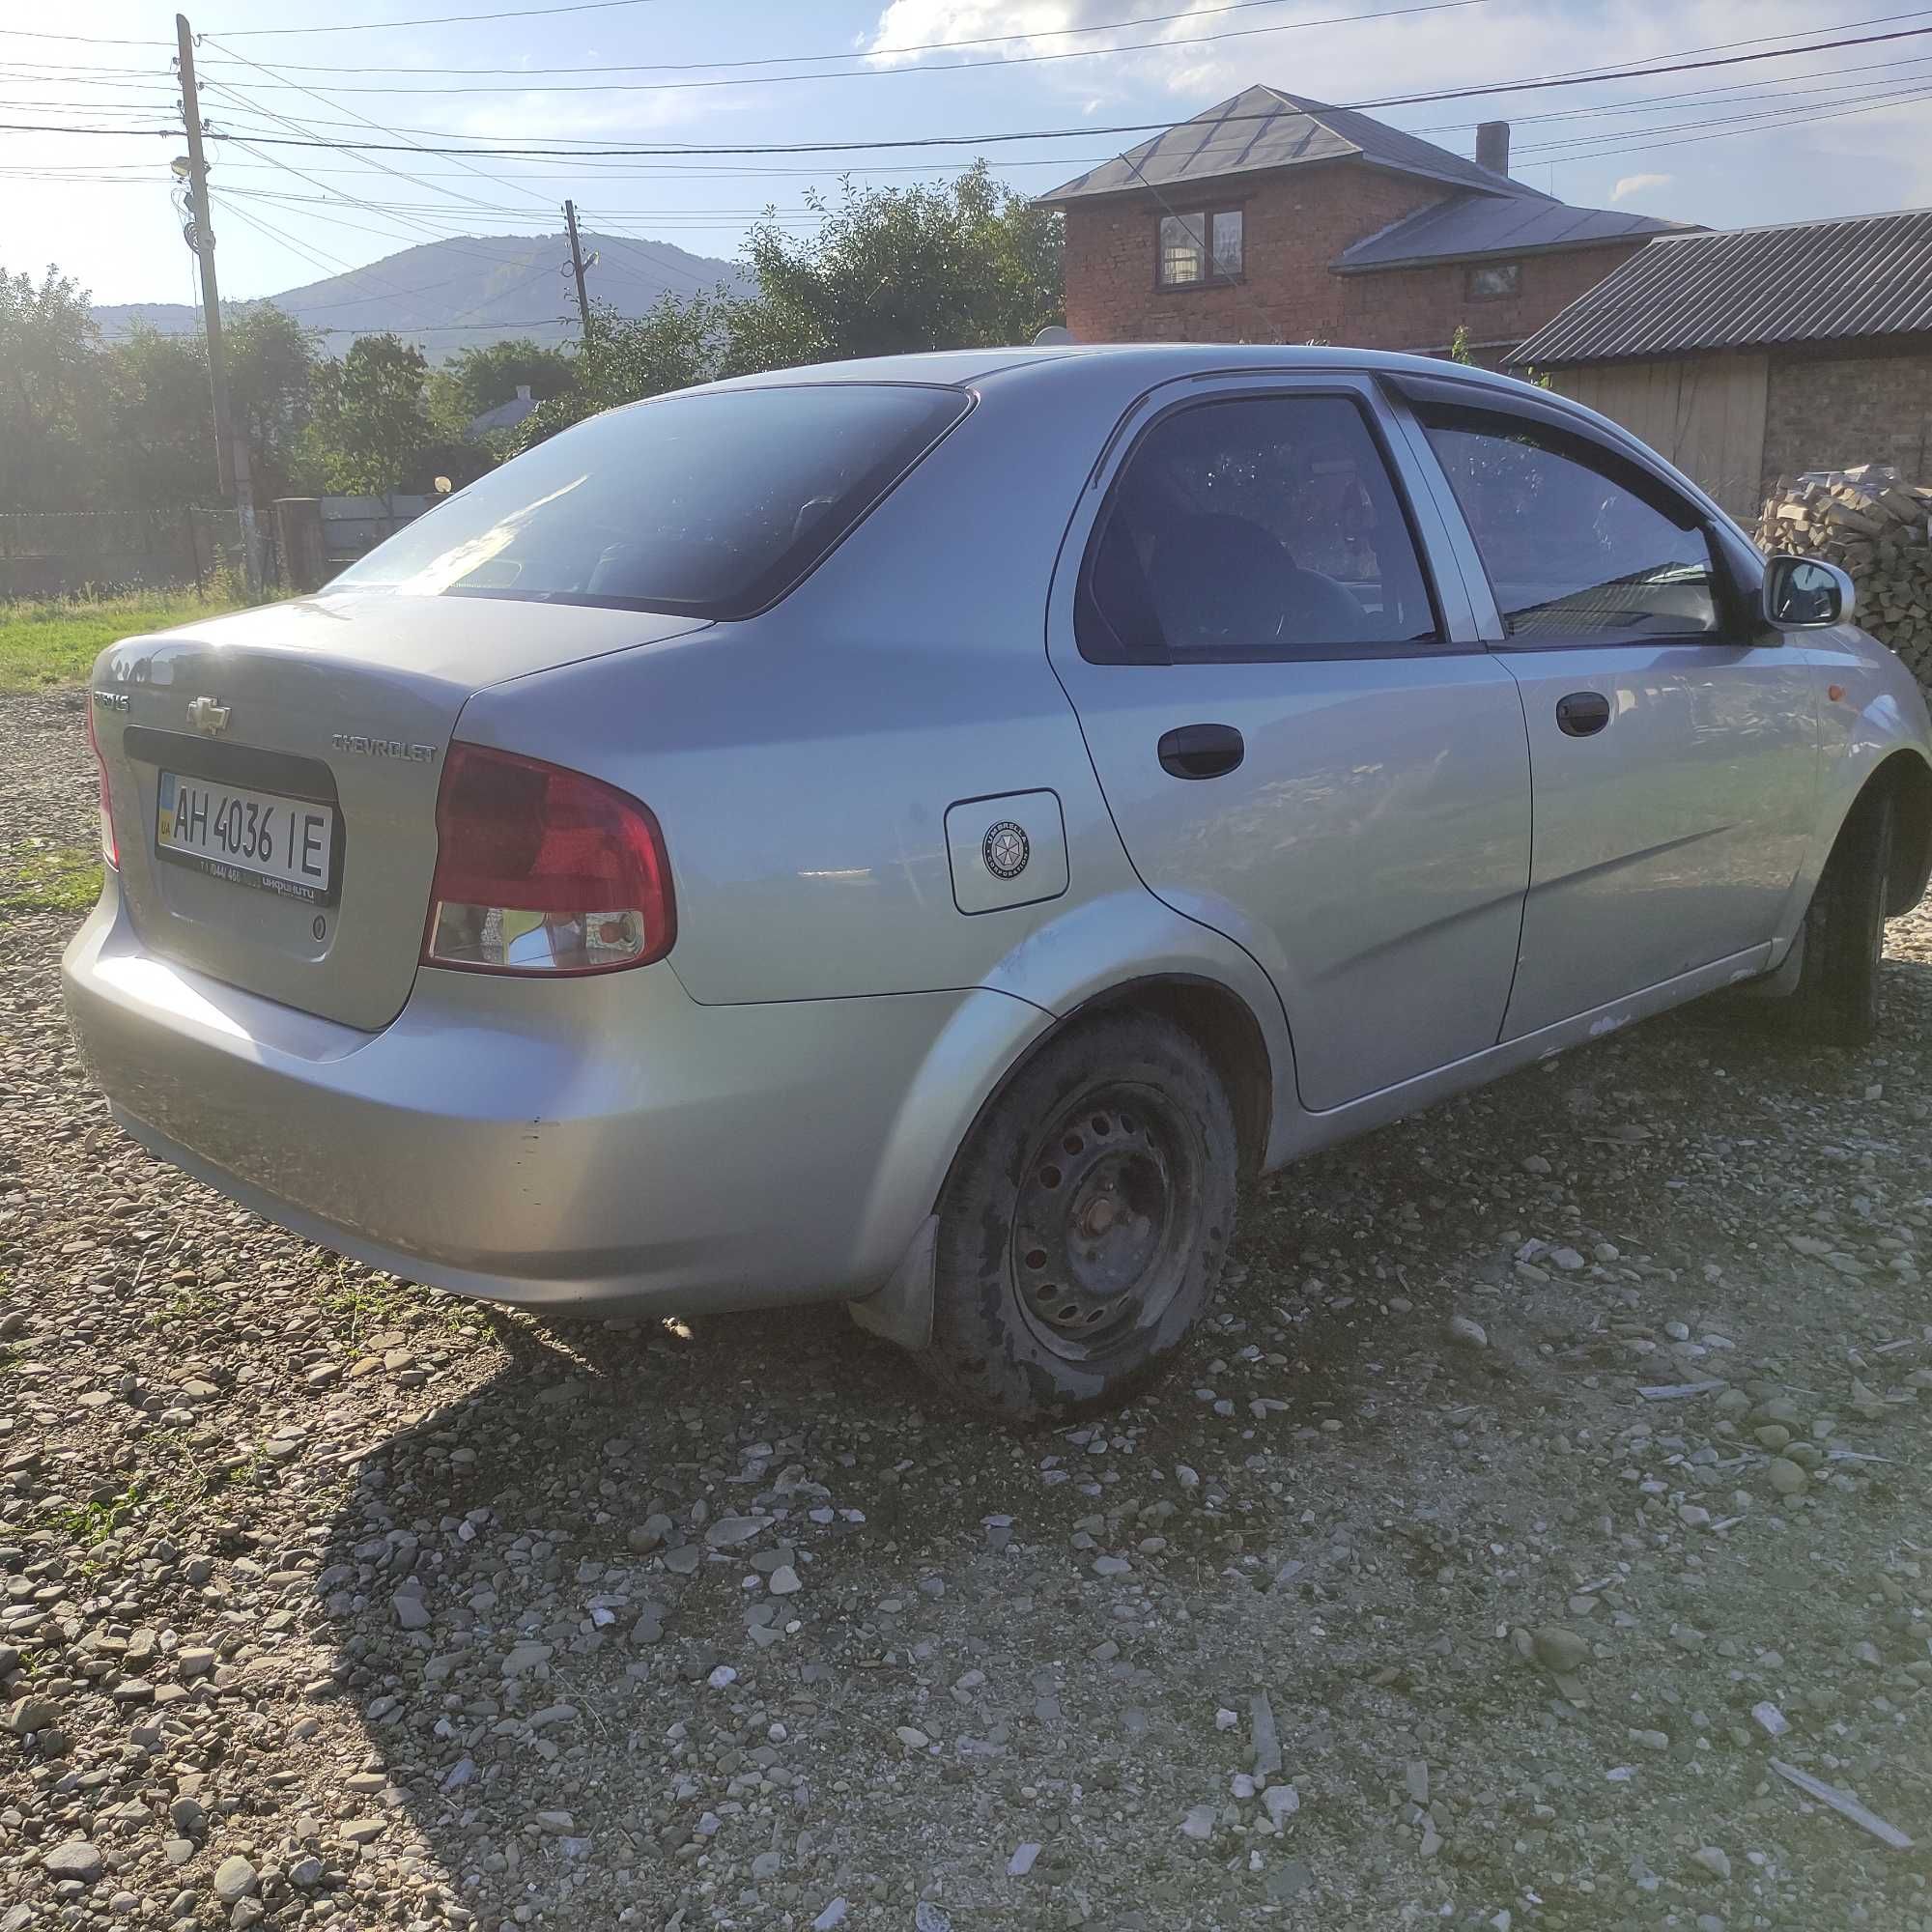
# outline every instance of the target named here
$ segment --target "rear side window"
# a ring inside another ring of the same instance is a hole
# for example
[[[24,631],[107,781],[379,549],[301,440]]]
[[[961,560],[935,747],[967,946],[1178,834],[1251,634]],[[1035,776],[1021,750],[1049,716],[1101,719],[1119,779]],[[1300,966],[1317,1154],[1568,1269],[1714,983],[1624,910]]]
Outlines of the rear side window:
[[[1094,662],[1261,660],[1395,649],[1435,641],[1439,635],[1410,530],[1382,458],[1356,403],[1335,395],[1258,395],[1194,405],[1158,419],[1136,444],[1118,477],[1089,551],[1076,615],[1078,648]]]
[[[1442,413],[1423,420],[1480,553],[1509,639],[1525,644],[1613,641],[1699,635],[1720,628],[1719,589],[1709,541],[1688,506],[1669,503],[1659,486],[1647,490],[1609,457],[1599,463],[1584,446],[1514,418]]]
[[[782,595],[824,556],[971,404],[964,391],[930,385],[827,384],[678,394],[609,412],[570,429],[480,479],[375,549],[334,581],[348,587],[390,586],[409,594],[476,596],[632,609],[716,618],[746,616]]]

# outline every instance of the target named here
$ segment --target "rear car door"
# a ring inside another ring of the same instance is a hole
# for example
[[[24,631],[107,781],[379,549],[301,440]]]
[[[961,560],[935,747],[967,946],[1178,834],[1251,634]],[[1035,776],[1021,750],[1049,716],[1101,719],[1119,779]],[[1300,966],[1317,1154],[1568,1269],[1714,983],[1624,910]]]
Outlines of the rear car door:
[[[1765,633],[1729,581],[1709,513],[1628,454],[1577,428],[1486,401],[1481,409],[1424,403],[1420,421],[1475,544],[1495,606],[1494,650],[1520,685],[1529,736],[1536,827],[1529,891],[1505,1037],[1518,1037],[1759,947],[1775,935],[1813,827],[1818,739],[1812,683],[1803,657]]]
[[[1063,551],[1049,612],[1050,656],[1075,706],[1112,812],[1139,876],[1163,901],[1241,943],[1274,979],[1293,1036],[1300,1098],[1310,1110],[1330,1109],[1492,1045],[1508,1000],[1529,857],[1528,768],[1520,705],[1511,675],[1481,647],[1459,574],[1433,590],[1424,556],[1448,534],[1433,497],[1415,496],[1407,449],[1392,460],[1390,405],[1363,376],[1232,378],[1167,385],[1144,400],[1114,439]]]

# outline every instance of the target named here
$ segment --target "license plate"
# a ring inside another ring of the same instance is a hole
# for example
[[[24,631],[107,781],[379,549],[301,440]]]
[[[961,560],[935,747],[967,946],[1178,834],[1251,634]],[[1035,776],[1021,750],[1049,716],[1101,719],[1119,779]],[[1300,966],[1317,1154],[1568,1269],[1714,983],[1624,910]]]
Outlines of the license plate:
[[[159,775],[156,841],[158,854],[221,879],[310,902],[329,902],[333,897],[336,823],[333,809],[325,805],[163,771]]]

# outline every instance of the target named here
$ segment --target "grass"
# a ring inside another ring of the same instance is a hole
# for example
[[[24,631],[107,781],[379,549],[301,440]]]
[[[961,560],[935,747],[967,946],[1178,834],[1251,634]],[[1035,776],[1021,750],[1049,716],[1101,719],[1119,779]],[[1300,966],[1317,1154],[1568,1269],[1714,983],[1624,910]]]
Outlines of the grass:
[[[41,913],[82,915],[96,902],[102,885],[102,870],[97,852],[89,847],[60,844],[48,839],[31,838],[0,856],[0,924],[11,915]]]
[[[53,1526],[70,1544],[84,1549],[93,1549],[108,1540],[131,1520],[143,1496],[142,1485],[135,1483],[109,1501],[72,1506],[57,1512]]]
[[[99,650],[124,638],[165,629],[239,607],[241,601],[218,582],[205,599],[192,589],[138,591],[108,597],[0,603],[0,696],[84,682]]]
[[[340,1273],[319,1295],[320,1306],[341,1323],[351,1344],[359,1349],[364,1332],[403,1326],[416,1306],[408,1291],[386,1280],[367,1276],[353,1278]]]

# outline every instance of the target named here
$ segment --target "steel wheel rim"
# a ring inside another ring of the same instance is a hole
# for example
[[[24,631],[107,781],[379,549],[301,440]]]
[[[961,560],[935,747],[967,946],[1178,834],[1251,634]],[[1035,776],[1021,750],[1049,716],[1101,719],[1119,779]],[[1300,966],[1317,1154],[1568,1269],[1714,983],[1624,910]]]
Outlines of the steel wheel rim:
[[[1109,1352],[1157,1321],[1180,1290],[1189,1219],[1185,1208],[1192,1162],[1188,1144],[1164,1096],[1150,1089],[1114,1082],[1089,1091],[1064,1108],[1034,1145],[1022,1169],[1011,1220],[1010,1262],[1019,1308],[1030,1331],[1043,1347],[1065,1360],[1086,1360]]]

